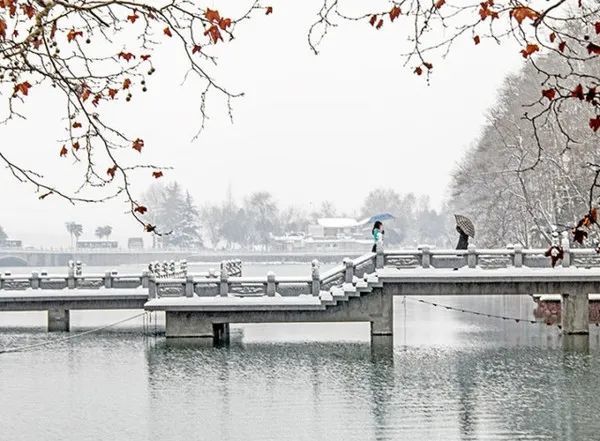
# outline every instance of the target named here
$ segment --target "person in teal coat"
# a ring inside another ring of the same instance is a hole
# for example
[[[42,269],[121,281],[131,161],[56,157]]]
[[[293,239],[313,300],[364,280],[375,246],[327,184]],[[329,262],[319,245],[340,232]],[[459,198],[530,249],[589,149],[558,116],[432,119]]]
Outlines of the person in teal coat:
[[[384,231],[383,229],[383,225],[381,221],[376,221],[374,225],[372,230],[372,234],[374,241],[373,247],[372,248],[372,252],[376,252],[377,250],[377,246],[378,244],[382,244],[383,240]]]

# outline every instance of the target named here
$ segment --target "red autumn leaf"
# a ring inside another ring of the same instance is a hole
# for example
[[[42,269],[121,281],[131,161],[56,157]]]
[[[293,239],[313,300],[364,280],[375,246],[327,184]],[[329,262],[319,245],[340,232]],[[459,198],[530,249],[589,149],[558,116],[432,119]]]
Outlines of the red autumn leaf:
[[[23,11],[28,17],[30,20],[35,15],[36,11],[36,9],[30,4],[29,3],[21,5],[21,7]]]
[[[267,15],[272,14],[273,10],[273,7],[272,6],[268,6],[266,9],[265,15]]]
[[[125,89],[129,89],[129,88],[131,84],[131,80],[129,78],[125,78],[123,82],[123,84],[122,88]]]
[[[163,30],[163,33],[169,37],[172,37],[172,33],[169,27],[165,27]]]
[[[399,17],[401,13],[401,9],[397,6],[395,6],[390,10],[389,15],[391,23],[392,22],[397,18]]]
[[[138,138],[137,139],[133,141],[132,148],[136,150],[141,153],[141,151],[144,146],[144,142],[142,139]]]
[[[573,229],[573,240],[579,244],[583,244],[584,240],[588,237],[588,233],[584,230],[580,228],[577,228]]]
[[[204,17],[210,22],[217,22],[220,20],[220,16],[218,11],[216,10],[212,10],[208,7],[204,14]]]
[[[114,164],[113,166],[107,169],[107,174],[112,178],[114,178],[117,168],[116,164],[115,166]]]
[[[6,20],[0,19],[0,38],[5,39],[6,37],[6,33],[7,25],[5,21]]]
[[[431,63],[427,62],[423,62],[423,65],[429,70],[430,70],[434,67],[433,66]]]
[[[552,43],[554,42],[556,38],[556,34],[553,32],[549,35],[549,39]]]
[[[376,29],[380,29],[382,27],[383,23],[383,19],[380,19],[376,26]]]
[[[72,148],[76,151],[78,151],[80,147],[80,146],[79,142],[76,142],[72,144]]]
[[[81,128],[82,126],[83,125],[79,122],[74,122],[72,125],[73,128]]]
[[[118,90],[118,89],[109,88],[108,90],[108,94],[111,99],[115,99],[116,94],[117,96]]]
[[[519,6],[512,9],[510,13],[511,16],[516,19],[516,21],[520,24],[527,18],[532,19],[530,20],[535,20],[539,17],[539,13],[528,7],[523,6]]]
[[[522,50],[521,51],[522,56],[525,58],[527,58],[534,53],[538,51],[539,51],[539,46],[536,44],[535,44],[529,43],[531,44],[527,44],[526,48]]]
[[[83,36],[83,32],[81,31],[77,31],[73,29],[71,29],[67,34],[67,38],[68,42],[74,41],[77,36]]]
[[[57,22],[55,19],[52,23],[52,25],[50,35],[50,39],[54,39],[55,37],[56,32],[57,28]]]
[[[542,90],[542,96],[548,98],[549,100],[553,100],[556,94],[556,90],[554,89],[545,89],[547,90]]]
[[[594,26],[595,26],[595,30],[597,34],[600,34],[600,22],[596,22]]]
[[[100,94],[96,94],[93,99],[92,102],[93,105],[96,106],[98,105],[100,100],[102,97],[102,95]]]
[[[370,18],[369,23],[372,25],[370,26],[375,26],[376,21],[378,16],[374,15]]]
[[[594,88],[590,88],[586,94],[585,99],[588,102],[592,102],[595,98],[597,94],[595,86]]]
[[[141,55],[140,58],[144,61],[146,61],[152,56],[148,54],[144,54],[146,55]]]
[[[435,4],[435,8],[439,9],[440,8],[445,4],[445,0],[438,0]]]
[[[580,84],[576,86],[576,88],[572,91],[571,92],[571,96],[577,98],[581,100],[584,100],[585,97],[583,92],[583,88],[581,84]]]
[[[14,93],[21,92],[21,94],[27,96],[28,94],[29,89],[31,88],[31,84],[26,81],[21,83],[15,84],[14,89]]]
[[[157,179],[163,176],[163,172],[161,171],[154,171],[153,170],[152,175],[155,179]]]
[[[123,52],[123,51],[118,54],[119,59],[120,58],[122,58],[126,60],[126,61],[130,61],[132,59],[136,56],[129,52]]]
[[[215,45],[217,43],[219,39],[223,41],[220,31],[217,25],[212,25],[211,27],[207,29],[204,33],[204,35],[209,35]]]
[[[560,52],[564,52],[564,51],[566,47],[566,42],[564,41],[560,43],[559,44],[559,48]]]
[[[154,232],[156,230],[156,226],[154,226],[150,224],[146,224],[145,227],[144,226],[146,232]]]
[[[600,115],[599,115],[595,117],[597,118],[593,118],[589,120],[589,125],[591,129],[595,132],[597,132],[600,128]]]
[[[478,45],[480,42],[480,37],[477,35],[476,34],[473,38],[475,45]]]
[[[414,73],[416,73],[418,75],[422,75],[423,72],[421,67],[419,66],[415,68]]]
[[[195,53],[200,51],[201,50],[201,46],[199,45],[194,45],[192,49],[192,54],[196,54]]]
[[[139,213],[143,215],[144,214],[147,212],[147,208],[145,206],[139,205],[135,207],[134,211]]]
[[[81,101],[86,101],[89,97],[91,93],[90,89],[84,86],[84,87],[81,93],[80,98],[83,100]]]
[[[232,23],[230,18],[221,18],[218,23],[219,27],[223,30],[225,30],[232,25],[230,24]]]
[[[134,14],[127,16],[127,21],[128,19],[131,23],[135,23],[135,22],[139,17],[140,16],[135,13]]]
[[[65,145],[63,145],[60,151],[60,157],[65,157],[67,155],[68,151]]]
[[[594,53],[592,54],[600,55],[600,46],[596,44],[592,43],[589,43],[587,47],[588,53],[590,54]]]

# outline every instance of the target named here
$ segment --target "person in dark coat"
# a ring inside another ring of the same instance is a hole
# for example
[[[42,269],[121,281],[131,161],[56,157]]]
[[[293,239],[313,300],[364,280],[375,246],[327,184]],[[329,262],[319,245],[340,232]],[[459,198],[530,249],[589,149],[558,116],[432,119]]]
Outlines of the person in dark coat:
[[[468,249],[468,243],[469,237],[457,224],[456,229],[459,234],[459,240],[456,247],[457,250],[461,250]]]

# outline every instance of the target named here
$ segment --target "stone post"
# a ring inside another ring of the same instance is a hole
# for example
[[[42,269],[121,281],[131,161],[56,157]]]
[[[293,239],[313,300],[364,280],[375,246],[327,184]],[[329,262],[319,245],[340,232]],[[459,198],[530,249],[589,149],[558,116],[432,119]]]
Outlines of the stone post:
[[[468,247],[467,262],[467,266],[470,268],[476,268],[477,264],[477,258],[476,249],[475,245],[469,245]]]
[[[561,246],[563,250],[563,254],[562,265],[564,267],[570,267],[571,261],[570,244],[567,230],[560,235],[562,236],[561,241]]]
[[[193,297],[194,293],[194,280],[193,276],[189,275],[187,277],[186,275],[185,288],[185,296],[188,297]]]
[[[376,254],[375,265],[376,269],[380,269],[384,267],[384,253],[383,244],[380,242],[376,244]]]
[[[68,263],[68,267],[67,288],[69,289],[74,289],[75,287],[75,270],[74,263],[71,259]]]
[[[31,288],[34,289],[39,289],[40,287],[40,280],[38,272],[32,272],[31,277],[31,282],[30,280]]]
[[[345,267],[345,283],[351,283],[353,282],[354,272],[354,265],[353,260],[347,257],[343,260]]]
[[[156,298],[158,298],[157,291],[156,281],[154,277],[148,279],[148,295],[149,299]]]
[[[424,268],[430,268],[431,264],[431,250],[429,246],[426,245],[421,247],[422,257],[421,261],[423,269]]]
[[[275,273],[271,271],[267,273],[267,279],[266,292],[267,296],[275,296],[276,290],[276,278]]]
[[[519,268],[523,266],[523,249],[522,245],[518,244],[517,243],[514,247],[513,264],[513,266]]]
[[[311,276],[312,280],[311,287],[311,292],[313,296],[319,296],[320,294],[320,277],[319,264],[318,260],[314,259],[311,264],[312,266]]]
[[[225,271],[221,271],[220,275],[220,279],[219,292],[220,296],[227,296],[229,291],[228,282],[228,275]]]
[[[227,262],[224,260],[220,262],[220,272],[221,274],[225,273],[225,274],[229,275],[227,268]]]
[[[149,276],[150,276],[148,271],[144,271],[142,272],[141,281],[141,286],[144,288],[148,288],[149,284]]]
[[[81,261],[77,261],[75,267],[75,275],[78,276],[82,276],[82,263]]]
[[[108,272],[105,272],[104,283],[104,287],[107,288],[112,288],[113,283],[112,278],[112,274],[109,270]]]
[[[561,316],[562,332],[565,334],[589,334],[589,303],[588,294],[579,293],[575,294],[561,294]]]

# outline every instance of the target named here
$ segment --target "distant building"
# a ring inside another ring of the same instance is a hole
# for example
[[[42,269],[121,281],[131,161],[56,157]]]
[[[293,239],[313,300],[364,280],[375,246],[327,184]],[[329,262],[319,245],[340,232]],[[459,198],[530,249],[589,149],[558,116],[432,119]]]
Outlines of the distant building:
[[[18,248],[22,248],[22,241],[20,240],[15,240],[8,239],[4,240],[0,240],[0,248],[13,248],[11,249]]]
[[[118,241],[77,241],[77,249],[114,249],[118,248]]]
[[[133,237],[128,239],[128,249],[143,249],[144,247],[144,242],[142,237]]]

